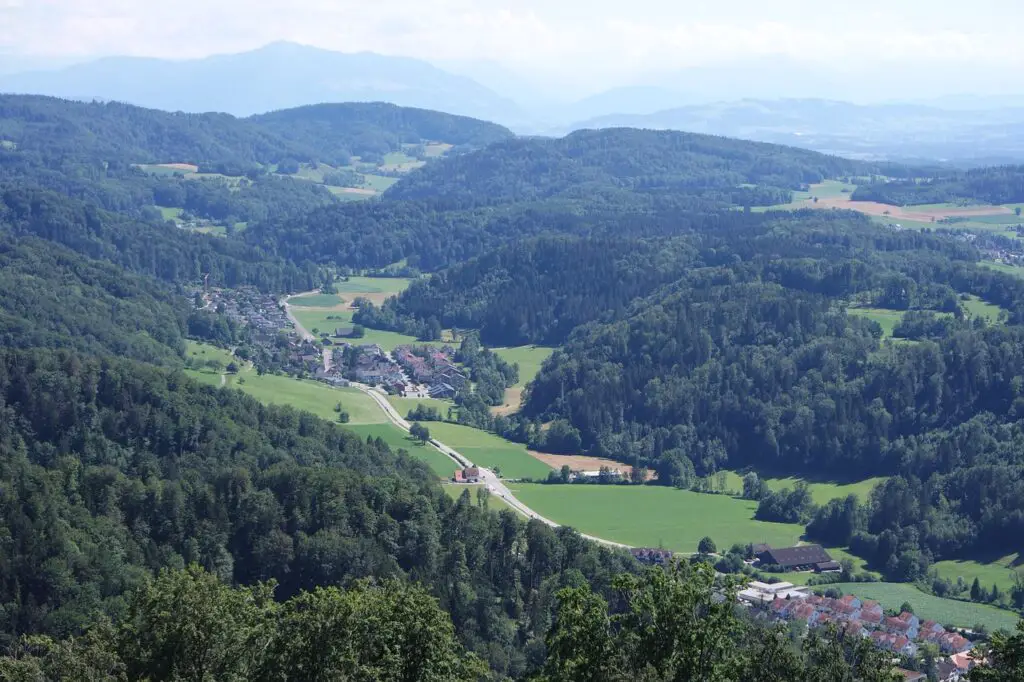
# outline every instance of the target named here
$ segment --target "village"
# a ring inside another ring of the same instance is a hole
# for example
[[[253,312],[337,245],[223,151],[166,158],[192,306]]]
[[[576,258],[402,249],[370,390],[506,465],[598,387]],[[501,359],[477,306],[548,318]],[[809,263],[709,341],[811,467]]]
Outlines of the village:
[[[920,655],[924,644],[933,644],[945,657],[937,662],[939,682],[959,682],[977,662],[969,654],[974,644],[961,634],[949,631],[936,621],[923,620],[909,611],[888,615],[878,602],[847,595],[833,598],[814,593],[810,587],[781,582],[750,581],[737,595],[738,600],[761,617],[778,622],[798,624],[805,629],[833,627],[845,635],[869,639],[874,646],[902,658],[913,659]],[[788,548],[775,548],[762,544],[752,546],[753,558],[747,564],[753,567],[775,571],[829,573],[842,569],[821,545],[804,545]],[[668,565],[676,556],[672,551],[653,548],[635,548],[630,551],[639,562],[652,565]],[[914,682],[927,679],[925,674],[902,669],[905,678]]]

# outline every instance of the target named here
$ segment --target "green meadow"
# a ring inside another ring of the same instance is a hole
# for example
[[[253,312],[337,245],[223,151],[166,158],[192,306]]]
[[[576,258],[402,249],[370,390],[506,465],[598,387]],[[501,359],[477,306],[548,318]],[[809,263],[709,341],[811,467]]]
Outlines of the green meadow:
[[[445,423],[433,422],[423,424],[429,429],[431,436],[462,454],[475,464],[491,469],[499,467],[501,477],[511,479],[527,478],[544,479],[552,469],[542,462],[529,455],[524,445],[513,443],[492,434],[465,426]]]
[[[976,578],[987,590],[996,584],[1001,590],[1008,591],[1015,586],[1018,576],[1024,579],[1024,559],[1018,554],[1013,554],[987,562],[959,560],[940,561],[933,566],[941,577],[954,581],[961,577],[969,586]]]
[[[293,306],[319,308],[332,308],[344,304],[345,300],[339,296],[334,294],[310,294],[305,296],[289,298],[289,304]]]
[[[554,348],[538,346],[523,346],[519,347],[501,348],[492,349],[508,363],[519,363],[519,381],[515,387],[522,388],[538,374],[544,361],[554,352]]]
[[[464,492],[469,491],[471,501],[475,506],[478,502],[478,492],[484,487],[481,485],[458,485],[451,484],[442,486],[446,494],[453,500],[458,500]],[[510,506],[506,501],[499,496],[491,494],[487,499],[487,504],[488,508],[495,511],[508,510],[518,513],[515,509]]]
[[[924,593],[911,584],[895,583],[841,583],[824,587],[835,588],[863,599],[877,600],[886,609],[898,610],[903,603],[909,603],[913,608],[916,615],[923,619],[933,620],[941,624],[965,628],[972,628],[976,625],[982,625],[991,631],[1002,629],[1013,630],[1019,620],[1019,616],[1013,612],[986,605],[941,598]]]
[[[709,535],[721,549],[735,544],[766,543],[779,547],[791,546],[797,543],[804,530],[801,525],[763,522],[753,518],[758,503],[737,499],[729,496],[698,493],[659,486],[569,485],[521,484],[509,485],[518,499],[543,516],[564,525],[571,526],[584,533],[633,546],[660,547],[682,552],[695,552],[700,539]]]

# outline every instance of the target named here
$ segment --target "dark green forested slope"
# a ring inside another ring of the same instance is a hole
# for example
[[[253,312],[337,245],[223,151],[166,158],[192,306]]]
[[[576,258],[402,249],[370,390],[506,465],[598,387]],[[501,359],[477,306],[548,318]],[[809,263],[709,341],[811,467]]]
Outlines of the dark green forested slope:
[[[212,283],[228,286],[251,284],[268,291],[306,290],[318,282],[317,268],[309,264],[301,268],[267,256],[260,251],[236,241],[196,234],[102,210],[89,202],[69,199],[56,193],[18,185],[0,192],[0,234],[7,233],[17,238],[31,236],[55,242],[88,257],[114,262],[130,272],[149,276],[171,283],[198,283],[208,272]]]
[[[479,329],[481,341],[492,346],[514,346],[526,344],[559,345],[576,326],[597,318],[610,319],[621,314],[633,299],[645,295],[661,284],[678,279],[696,256],[694,248],[686,241],[565,238],[545,237],[533,240],[515,243],[418,281],[399,296],[388,300],[380,309],[366,304],[356,315],[355,321],[370,327],[391,329],[428,338],[433,330],[444,328]]]
[[[682,279],[634,305],[622,319],[580,327],[529,387],[524,411],[529,418],[567,418],[592,453],[658,468],[663,483],[688,486],[693,476],[729,466],[829,476],[899,474],[866,505],[821,535],[840,543],[856,538],[855,547],[896,579],[920,578],[933,560],[987,551],[1019,552],[1024,523],[1024,464],[1014,450],[1024,412],[1023,289],[1020,281],[973,265],[970,249],[961,243],[927,235],[874,230],[857,219],[843,227],[844,217],[804,216],[804,224],[789,218],[712,251],[722,264],[693,269]],[[892,308],[954,309],[952,322],[931,339],[879,350],[879,330],[872,321],[847,314],[844,301],[857,299]],[[987,327],[981,320],[964,321],[957,307],[957,292],[969,292],[1000,303],[1009,311],[1010,326]],[[964,433],[976,438],[967,446]]]
[[[583,198],[592,193],[621,190],[649,193],[707,194],[737,205],[768,205],[788,201],[788,191],[826,178],[855,174],[868,169],[863,164],[794,148],[682,132],[623,129],[580,131],[560,139],[514,139],[422,169],[389,190],[389,199],[429,199],[447,206],[461,206],[537,200],[559,195]]]
[[[267,408],[238,392],[201,387],[181,374],[114,359],[96,360],[65,352],[24,352],[0,351],[0,544],[0,631],[7,642],[22,633],[72,634],[104,612],[123,613],[125,594],[155,570],[195,562],[225,580],[246,583],[276,577],[279,597],[363,577],[415,579],[428,587],[451,617],[462,641],[499,671],[520,674],[528,664],[525,654],[546,629],[555,590],[574,575],[604,590],[613,574],[629,569],[632,560],[580,539],[574,532],[480,511],[468,496],[454,504],[440,489],[430,471],[406,455],[393,455],[381,441],[364,442],[330,423],[290,409]]]
[[[398,106],[381,102],[365,103],[319,104],[254,116],[247,120],[301,148],[312,150],[313,157],[333,165],[348,165],[348,156],[357,155],[366,160],[380,157],[389,152],[402,150],[402,144],[420,144],[428,142],[441,142],[464,148],[481,147],[511,137],[511,131],[497,124],[439,112]]]
[[[895,205],[906,205],[963,202],[998,204],[1024,202],[1024,166],[1006,166],[1002,167],[972,169],[968,171],[943,174],[926,180],[882,182],[859,186],[850,198],[860,201],[873,201]]]

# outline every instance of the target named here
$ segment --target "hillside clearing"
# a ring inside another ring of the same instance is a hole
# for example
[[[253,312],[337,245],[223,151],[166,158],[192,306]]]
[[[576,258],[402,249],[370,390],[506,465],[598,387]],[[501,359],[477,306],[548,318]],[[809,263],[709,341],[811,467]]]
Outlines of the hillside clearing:
[[[524,445],[510,442],[490,433],[462,425],[436,422],[424,423],[429,430],[432,437],[459,452],[475,464],[491,469],[499,468],[501,477],[509,479],[533,478],[544,480],[552,470],[549,466],[529,455]]]
[[[421,443],[412,438],[409,434],[390,423],[370,425],[345,425],[344,428],[353,432],[365,439],[369,437],[380,438],[394,451],[403,450],[407,451],[411,457],[427,464],[440,479],[449,479],[453,474],[457,466],[452,460],[432,446]]]

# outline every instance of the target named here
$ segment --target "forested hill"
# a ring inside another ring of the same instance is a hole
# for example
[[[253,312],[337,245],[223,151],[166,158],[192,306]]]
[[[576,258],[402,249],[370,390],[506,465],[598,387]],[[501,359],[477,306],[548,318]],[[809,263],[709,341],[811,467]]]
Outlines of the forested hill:
[[[949,173],[925,180],[913,180],[882,182],[860,186],[850,198],[860,201],[874,201],[894,205],[911,205],[961,202],[999,204],[1024,202],[1024,166],[1003,166],[999,167],[974,169],[964,172]]]
[[[867,172],[868,165],[795,148],[682,132],[627,129],[582,130],[560,139],[513,139],[424,169],[403,180],[388,193],[389,199],[431,199],[447,206],[456,206],[538,200],[555,196],[581,197],[617,189],[648,193],[714,194],[735,205],[766,205],[788,201],[788,192],[822,179]]]
[[[38,96],[0,95],[0,139],[15,151],[49,158],[68,157],[115,163],[188,163],[198,165],[228,164],[237,167],[277,163],[288,160],[304,162],[314,160],[345,166],[352,155],[380,154],[401,149],[401,144],[428,141],[479,147],[511,135],[507,129],[491,123],[441,113],[382,104],[336,104],[305,107],[244,119],[217,113],[197,114],[171,113],[114,102],[86,103]]]
[[[320,104],[272,112],[246,119],[258,126],[294,144],[313,151],[316,157],[335,164],[343,155],[381,155],[401,149],[403,144],[418,144],[426,142],[441,142],[464,148],[478,148],[512,137],[512,132],[500,125],[471,118],[421,109],[402,107],[380,102],[368,103]]]

